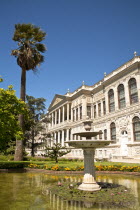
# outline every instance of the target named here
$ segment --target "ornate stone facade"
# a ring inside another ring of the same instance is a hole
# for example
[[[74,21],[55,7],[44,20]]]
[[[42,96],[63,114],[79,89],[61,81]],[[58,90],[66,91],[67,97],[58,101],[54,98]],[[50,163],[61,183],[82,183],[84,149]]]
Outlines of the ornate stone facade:
[[[83,121],[88,117],[93,121],[92,128],[93,131],[103,131],[96,139],[103,139],[112,140],[111,144],[105,148],[96,150],[96,158],[102,159],[103,158],[111,158],[115,159],[120,158],[124,158],[128,157],[131,158],[140,156],[140,87],[140,56],[136,56],[126,63],[109,74],[108,75],[104,74],[104,78],[100,81],[92,86],[88,86],[84,84],[72,93],[68,92],[67,94],[63,95],[55,95],[55,96],[48,110],[48,114],[52,120],[48,126],[48,131],[53,137],[55,141],[64,145],[66,140],[80,140],[80,137],[72,135],[74,133],[83,130]],[[73,149],[71,153],[68,153],[69,157],[82,158],[83,154],[82,150],[78,149]]]

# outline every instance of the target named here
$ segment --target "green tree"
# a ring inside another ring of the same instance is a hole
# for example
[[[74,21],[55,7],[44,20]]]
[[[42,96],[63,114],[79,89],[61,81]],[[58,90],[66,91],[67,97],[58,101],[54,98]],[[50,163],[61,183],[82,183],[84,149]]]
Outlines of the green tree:
[[[67,147],[63,146],[62,147],[60,143],[55,143],[52,147],[48,146],[46,146],[45,153],[46,151],[46,155],[44,156],[49,157],[55,160],[56,163],[58,163],[58,158],[61,157],[66,154],[72,151],[70,150],[68,150]]]
[[[32,96],[30,96],[26,95],[26,102],[28,107],[30,111],[30,115],[32,120],[32,124],[29,130],[25,132],[26,140],[26,146],[27,144],[30,149],[31,147],[31,156],[34,156],[35,154],[35,150],[37,147],[42,145],[43,144],[39,142],[35,142],[35,138],[37,137],[39,133],[44,131],[44,127],[42,122],[40,121],[44,116],[46,107],[45,104],[46,99],[42,98],[35,98]]]
[[[9,147],[10,143],[11,145],[16,138],[18,139],[22,139],[23,137],[23,133],[20,126],[19,125],[18,118],[19,114],[24,114],[25,118],[28,119],[28,110],[25,103],[19,99],[15,96],[15,91],[14,91],[12,86],[11,85],[6,89],[0,88],[0,152],[5,152],[5,150]],[[0,78],[0,82],[2,82],[2,78]]]
[[[18,43],[18,48],[14,50],[13,49],[11,54],[17,58],[17,64],[21,67],[22,71],[21,76],[21,82],[20,99],[24,101],[25,101],[26,91],[26,71],[31,70],[36,71],[38,65],[39,66],[44,60],[44,56],[42,55],[46,50],[45,45],[41,43],[45,38],[46,34],[46,33],[41,30],[40,27],[37,27],[31,24],[16,24],[15,26],[15,30],[13,38],[14,41]],[[23,158],[23,141],[21,140],[17,140],[16,143],[15,158],[13,159],[18,160],[22,160]],[[19,115],[19,119],[20,125],[24,133],[25,130],[24,125],[24,115]]]

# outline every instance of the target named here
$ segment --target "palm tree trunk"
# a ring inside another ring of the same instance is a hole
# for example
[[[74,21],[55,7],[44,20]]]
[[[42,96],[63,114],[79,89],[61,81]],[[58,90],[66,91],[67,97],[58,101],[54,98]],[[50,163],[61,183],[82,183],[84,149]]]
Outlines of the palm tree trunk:
[[[17,138],[16,142],[16,146],[14,160],[17,161],[22,161],[23,159],[23,139],[18,140]],[[26,70],[22,69],[21,78],[21,86],[20,95],[20,99],[23,101],[25,101],[26,91]],[[23,115],[19,115],[19,123],[21,128],[24,134],[24,117]]]

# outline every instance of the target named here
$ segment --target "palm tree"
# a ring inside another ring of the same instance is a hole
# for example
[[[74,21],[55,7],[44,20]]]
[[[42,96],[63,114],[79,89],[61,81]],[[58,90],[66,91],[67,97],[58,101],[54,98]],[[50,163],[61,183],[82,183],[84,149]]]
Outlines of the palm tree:
[[[17,59],[17,64],[21,67],[22,71],[21,76],[21,82],[20,99],[24,101],[25,101],[26,91],[26,71],[31,70],[36,71],[38,66],[44,61],[44,56],[42,55],[46,50],[45,44],[39,43],[45,39],[46,33],[41,30],[40,27],[36,27],[35,25],[31,24],[16,24],[15,26],[15,30],[13,38],[14,41],[18,42],[18,48],[12,51],[11,55],[15,56]],[[23,140],[18,140],[17,138],[16,143],[16,147],[14,160],[22,160],[23,158]],[[19,117],[19,121],[21,128],[24,134],[24,117],[25,116],[21,115]]]

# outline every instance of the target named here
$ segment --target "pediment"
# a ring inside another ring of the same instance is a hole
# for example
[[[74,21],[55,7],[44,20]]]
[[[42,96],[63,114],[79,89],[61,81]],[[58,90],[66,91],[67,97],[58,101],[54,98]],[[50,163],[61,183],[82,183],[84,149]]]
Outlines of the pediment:
[[[55,106],[66,99],[66,97],[62,95],[55,95],[54,99],[53,99],[51,104],[49,108],[49,109],[54,107]]]
[[[51,106],[53,107],[54,106],[63,100],[64,99],[62,99],[58,97],[58,99],[57,97]]]

